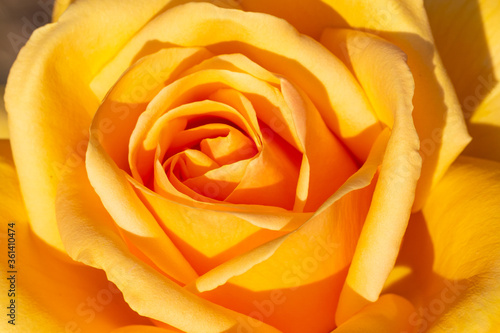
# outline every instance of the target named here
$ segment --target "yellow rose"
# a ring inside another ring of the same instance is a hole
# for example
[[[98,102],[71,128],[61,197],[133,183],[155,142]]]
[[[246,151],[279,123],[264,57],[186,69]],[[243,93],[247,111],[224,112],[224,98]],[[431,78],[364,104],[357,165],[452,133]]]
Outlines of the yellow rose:
[[[461,157],[449,168],[470,140],[463,117],[471,91],[462,68],[474,55],[455,61],[453,56],[475,37],[446,44],[451,35],[442,21],[443,11],[465,16],[471,9],[464,4],[428,3],[433,38],[424,4],[410,1],[341,1],[147,1],[81,1],[57,1],[54,10],[55,22],[37,30],[20,54],[9,76],[5,99],[9,118],[10,142],[2,141],[2,217],[9,258],[3,263],[9,279],[3,279],[8,317],[1,324],[8,330],[60,332],[112,331],[121,332],[337,332],[450,330],[456,326],[485,331],[497,320],[490,312],[498,308],[498,289],[495,282],[498,235],[490,233],[498,219],[498,167],[496,162]],[[466,116],[474,140],[481,124],[489,126],[468,155],[498,159],[500,155],[483,153],[498,133],[493,82]],[[471,25],[486,17],[498,17],[496,9],[485,6]],[[492,69],[472,66],[472,75],[489,74]]]

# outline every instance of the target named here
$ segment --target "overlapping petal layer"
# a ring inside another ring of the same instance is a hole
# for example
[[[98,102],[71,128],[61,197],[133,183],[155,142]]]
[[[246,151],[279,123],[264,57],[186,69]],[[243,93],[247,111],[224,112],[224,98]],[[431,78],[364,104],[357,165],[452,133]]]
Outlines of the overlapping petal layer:
[[[7,252],[7,245],[13,244],[14,257],[12,267],[8,266],[7,258],[1,262],[0,266],[5,274],[1,280],[0,285],[5,292],[1,298],[6,308],[11,300],[15,300],[15,319],[7,316],[0,323],[1,332],[45,332],[85,330],[92,331],[108,331],[125,325],[148,324],[149,320],[141,317],[131,310],[125,302],[119,289],[106,279],[106,275],[100,271],[74,263],[68,263],[66,258],[46,244],[31,231],[21,195],[8,140],[0,140],[0,177],[2,181],[0,192],[0,213],[2,220],[0,236]],[[14,280],[8,280],[10,274],[15,276]],[[12,289],[12,295],[8,297],[9,289]],[[12,318],[15,326],[8,323]],[[8,242],[11,235],[14,241]]]
[[[248,319],[244,316],[204,300],[183,289],[163,274],[132,254],[116,228],[115,223],[102,205],[87,179],[85,168],[81,166],[71,170],[65,177],[60,185],[57,205],[57,216],[62,238],[71,257],[90,266],[102,269],[106,272],[108,279],[116,284],[123,293],[125,299],[130,306],[140,314],[189,332],[207,332],[236,331]],[[255,332],[279,332],[275,329],[262,323]],[[86,200],[76,200],[82,197]]]
[[[5,98],[14,157],[16,162],[22,192],[33,231],[49,244],[63,251],[56,223],[53,209],[57,184],[61,177],[67,159],[71,159],[73,164],[83,163],[78,154],[85,150],[86,137],[91,119],[98,107],[100,101],[90,89],[89,84],[104,64],[108,62],[131,36],[163,8],[169,1],[151,1],[137,9],[137,1],[121,1],[107,4],[90,1],[81,1],[74,3],[56,23],[47,25],[35,31],[28,44],[21,51],[9,75]],[[109,16],[130,17],[126,20],[109,20]]]
[[[323,34],[322,42],[340,57],[344,58],[356,75],[371,101],[380,119],[393,129],[368,216],[365,222],[341,297],[337,314],[337,323],[342,323],[366,304],[377,299],[387,277],[395,262],[409,216],[409,209],[413,203],[416,183],[420,175],[421,159],[417,152],[419,144],[411,116],[413,108],[412,99],[414,85],[412,76],[406,63],[406,56],[402,51],[387,41],[370,34],[349,30],[328,30]],[[387,79],[381,84],[379,78],[382,74]]]
[[[325,28],[352,28],[371,32],[395,44],[408,55],[408,63],[415,80],[415,92],[413,100],[415,125],[421,142],[421,151],[424,161],[416,198],[415,209],[421,208],[431,187],[440,179],[448,167],[470,140],[466,130],[457,98],[436,50],[425,10],[422,3],[413,1],[386,0],[373,2],[368,0],[358,1],[325,1],[321,0],[301,1],[278,0],[270,2],[265,0],[242,0],[241,5],[244,10],[267,13],[284,18],[301,31],[319,40]],[[361,52],[365,47],[363,39],[355,45]],[[443,15],[437,14],[437,20]]]

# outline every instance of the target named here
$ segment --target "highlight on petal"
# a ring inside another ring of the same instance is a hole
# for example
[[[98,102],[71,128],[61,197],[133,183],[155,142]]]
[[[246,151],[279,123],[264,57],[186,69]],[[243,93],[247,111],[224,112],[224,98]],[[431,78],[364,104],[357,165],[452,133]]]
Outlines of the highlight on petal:
[[[148,320],[140,316],[129,308],[116,286],[107,280],[104,273],[68,260],[37,237],[30,229],[26,212],[23,203],[8,141],[0,140],[0,177],[2,181],[0,192],[0,214],[2,221],[0,236],[5,247],[10,243],[9,238],[15,238],[15,251],[16,255],[14,267],[8,267],[9,261],[3,259],[0,265],[2,270],[6,275],[0,280],[0,287],[6,291],[1,300],[8,302],[15,300],[16,315],[14,326],[6,322],[14,318],[6,316],[0,324],[1,330],[5,332],[17,331],[30,332],[91,331],[109,331],[124,325],[147,324]],[[11,287],[11,283],[15,283],[15,296],[7,298],[7,292]],[[13,280],[7,279],[12,275],[16,276]]]
[[[421,2],[415,1],[384,0],[374,2],[369,0],[353,1],[326,0],[322,1],[278,0],[273,1],[257,0],[243,0],[241,3],[244,10],[268,13],[285,19],[290,22],[301,32],[309,34],[319,40],[324,28],[348,28],[371,32],[387,40],[403,50],[408,56],[408,64],[415,78],[414,111],[413,116],[421,144],[420,152],[424,159],[421,178],[419,182],[414,210],[420,209],[424,203],[429,191],[469,142],[470,138],[467,133],[459,103],[444,67],[435,48],[432,33],[429,26],[426,12]],[[355,45],[361,51],[364,47],[364,38]],[[453,16],[437,14],[436,20],[443,16],[453,18]]]
[[[180,19],[190,6],[180,8],[181,14],[161,15],[147,26],[92,81],[91,86],[96,94],[102,95],[113,80],[119,80],[106,95],[93,120],[86,165],[91,183],[128,242],[135,245],[134,254],[148,261],[171,277],[181,272],[188,262],[191,267],[188,271],[204,274],[222,263],[294,230],[312,216],[313,212],[345,182],[358,169],[356,161],[323,121],[322,113],[298,84],[290,79],[287,71],[281,76],[260,65],[266,60],[236,35],[228,35],[216,29],[216,40],[199,41],[195,30],[189,25],[182,31],[155,30],[149,26]],[[283,29],[290,42],[324,52],[325,64],[345,75],[353,92],[358,92],[362,104],[365,97],[346,68],[319,44],[299,35],[284,22],[267,16],[229,11],[206,4],[197,4],[198,11],[205,14],[195,19],[213,29],[206,19],[223,15],[234,28],[247,30],[263,21]],[[266,40],[272,36],[258,36],[260,43],[278,52],[274,62],[279,62],[282,52]],[[163,43],[151,46],[141,44],[159,32]],[[210,44],[226,40],[233,45],[226,50]],[[120,77],[114,75],[130,61],[136,61]],[[197,46],[178,48],[179,38]],[[156,251],[153,247],[171,243],[169,251]],[[173,270],[163,260],[175,260],[180,266]],[[177,276],[176,280],[184,285],[191,278]],[[323,74],[312,64],[310,70],[317,75]],[[324,159],[323,150],[329,151],[328,161]],[[367,141],[363,149],[369,149],[372,143]],[[243,15],[239,21],[233,15]],[[208,49],[199,46],[208,43]],[[240,27],[243,22],[250,27]]]
[[[103,269],[110,281],[114,282],[123,293],[124,297],[129,305],[140,314],[188,332],[218,332],[230,330],[236,330],[247,321],[246,316],[234,312],[204,300],[190,293],[131,253],[127,245],[114,227],[115,223],[102,205],[87,179],[84,166],[75,168],[65,176],[60,185],[56,207],[59,226],[63,241],[71,257],[90,266]],[[277,330],[263,323],[255,332],[278,332]]]
[[[420,175],[421,159],[418,153],[419,142],[412,117],[413,78],[406,62],[406,56],[400,49],[380,38],[363,32],[340,30],[328,30],[323,37],[323,43],[335,51],[335,45],[341,45],[346,51],[345,55],[370,99],[379,117],[392,128],[391,135],[381,168],[380,174],[367,218],[364,224],[339,302],[339,308],[336,314],[337,324],[341,324],[368,303],[376,301],[395,262],[407,224],[415,195],[415,188]],[[382,74],[386,79],[381,85],[379,79]],[[364,43],[363,48],[359,47],[361,39]]]
[[[497,22],[500,12],[500,8],[495,0],[457,1],[437,0],[439,1],[425,1],[425,6],[438,50],[452,82],[463,110],[469,131],[473,139],[465,151],[465,155],[500,161],[500,114],[499,110],[500,96],[500,87],[498,83],[500,75],[500,28]]]
[[[140,5],[135,1],[119,1],[120,4],[89,1],[77,1],[69,7],[59,21],[45,26],[35,31],[26,45],[20,52],[11,70],[7,83],[5,96],[6,108],[9,115],[9,128],[11,135],[11,143],[23,194],[33,231],[46,242],[57,249],[64,250],[58,233],[53,209],[57,185],[68,159],[75,165],[82,163],[80,155],[85,150],[86,138],[91,118],[98,107],[100,101],[89,88],[89,84],[95,75],[134,34],[166,5],[168,0],[155,0]],[[109,17],[127,17],[127,20],[110,20]]]
[[[191,3],[175,7],[159,15],[147,25],[123,47],[116,57],[103,68],[98,78],[107,82],[115,82],[124,70],[139,57],[155,52],[160,49],[173,44],[187,47],[203,46],[215,53],[243,53],[252,60],[272,72],[285,75],[303,90],[317,107],[330,130],[337,134],[362,162],[367,156],[372,143],[381,130],[380,126],[363,92],[356,81],[342,63],[315,41],[299,33],[285,21],[267,15],[220,8],[206,3]],[[98,96],[104,97],[105,91],[95,91]],[[263,26],[274,27],[271,29],[259,29]],[[169,29],[159,28],[166,26],[173,27]],[[219,24],[212,24],[215,19]],[[196,33],[204,30],[203,34]]]

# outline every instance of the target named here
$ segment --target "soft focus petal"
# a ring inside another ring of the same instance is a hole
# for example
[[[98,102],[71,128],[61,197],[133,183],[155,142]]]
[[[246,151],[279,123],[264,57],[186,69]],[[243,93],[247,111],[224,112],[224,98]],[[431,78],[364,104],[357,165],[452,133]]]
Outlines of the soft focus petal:
[[[461,157],[453,165],[431,194],[422,214],[417,214],[412,217],[396,269],[407,268],[410,272],[391,282],[386,291],[403,295],[415,305],[416,311],[410,318],[411,324],[420,330],[430,329],[429,332],[496,332],[500,323],[498,316],[500,300],[500,289],[498,285],[500,274],[500,263],[499,259],[500,247],[500,163],[469,157]]]
[[[30,229],[26,212],[22,200],[8,141],[0,140],[0,176],[2,183],[0,190],[0,214],[2,221],[0,236],[7,252],[8,229],[15,229],[16,263],[14,269],[7,267],[7,258],[1,261],[1,270],[5,273],[0,281],[0,286],[4,292],[1,297],[3,306],[7,306],[12,298],[6,298],[11,283],[7,279],[11,270],[16,270],[16,326],[7,324],[8,317],[4,315],[0,328],[1,332],[45,332],[106,331],[125,325],[140,324],[147,324],[148,320],[139,316],[128,307],[116,286],[107,280],[105,274],[92,268],[83,266],[75,262],[71,263],[59,253],[42,242]],[[14,228],[7,227],[10,222],[16,223]]]
[[[91,117],[97,109],[100,101],[90,89],[89,83],[101,68],[142,26],[162,9],[168,1],[158,0],[140,4],[134,1],[105,2],[97,1],[78,1],[69,7],[62,18],[57,23],[49,24],[35,31],[27,44],[21,51],[11,70],[6,87],[6,108],[9,115],[9,125],[12,147],[25,203],[34,232],[45,241],[58,249],[62,249],[62,244],[57,230],[54,213],[54,203],[57,184],[64,170],[64,166],[67,159],[76,165],[82,163],[79,153],[84,150]],[[109,20],[110,17],[127,17],[127,19]]]
[[[71,3],[75,2],[77,0],[56,0],[55,2],[54,0],[54,5],[52,15],[52,21],[54,22],[58,21],[60,17],[65,11]]]
[[[500,162],[500,86],[498,82],[500,75],[500,26],[498,22],[500,15],[500,6],[497,0],[476,0],[472,1],[458,0],[438,0],[425,2],[436,44],[462,106],[465,118],[468,122],[468,127],[473,140],[465,152],[466,155],[496,160]]]
[[[409,317],[414,311],[412,304],[401,296],[389,294],[384,294],[374,303],[368,305],[331,333],[399,333],[404,332],[409,333],[414,331],[414,327],[412,327],[409,321]]]
[[[58,221],[63,241],[71,257],[90,266],[103,269],[109,280],[114,282],[123,293],[128,304],[139,313],[148,317],[173,326],[187,332],[219,332],[229,330],[236,330],[245,321],[246,317],[206,301],[188,292],[132,254],[114,226],[114,222],[101,203],[87,179],[85,168],[81,166],[70,170],[63,179],[59,188],[56,208]],[[262,324],[256,332],[278,332],[270,326]]]
[[[323,36],[323,43],[337,52],[336,48],[339,44],[346,52],[345,56],[368,95],[380,119],[393,129],[384,158],[369,213],[358,242],[356,250],[340,299],[336,316],[338,325],[342,323],[368,303],[377,299],[389,273],[393,268],[406,227],[415,195],[415,187],[420,174],[421,160],[418,152],[419,142],[412,118],[412,100],[414,85],[413,78],[406,63],[406,55],[392,44],[378,37],[366,33],[349,30],[327,30]],[[359,42],[363,40],[363,48],[359,48]],[[380,81],[382,75],[385,79],[381,85]]]
[[[459,317],[462,331],[493,331],[500,323],[498,316],[500,300],[500,289],[497,282],[500,275],[500,265],[499,261],[500,247],[500,163],[480,159],[463,157],[458,160],[433,192],[428,203],[423,209],[434,248],[434,258],[433,272],[449,280],[466,280],[468,287],[445,315],[436,320],[434,332],[444,332],[455,326]]]

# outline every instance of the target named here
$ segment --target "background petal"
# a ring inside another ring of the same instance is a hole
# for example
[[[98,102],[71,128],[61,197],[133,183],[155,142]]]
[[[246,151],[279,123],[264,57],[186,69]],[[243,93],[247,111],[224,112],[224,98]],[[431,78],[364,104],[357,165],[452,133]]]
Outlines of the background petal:
[[[429,332],[495,332],[500,322],[498,315],[500,307],[500,289],[497,282],[500,276],[500,231],[500,163],[469,157],[461,157],[452,166],[445,176],[432,192],[422,214],[416,214],[412,217],[398,263],[393,273],[398,276],[392,281],[391,277],[385,290],[405,296],[415,305],[416,310],[410,317],[411,325],[422,331],[429,328]],[[407,272],[398,274],[398,270]]]
[[[54,1],[54,6],[52,16],[52,21],[54,22],[58,21],[59,17],[61,16],[71,3],[75,2],[77,0],[58,0]]]
[[[496,0],[426,0],[425,5],[438,49],[461,104],[468,127],[473,140],[465,152],[466,155],[480,157],[500,161],[500,86],[498,82],[500,74],[500,5]]]

